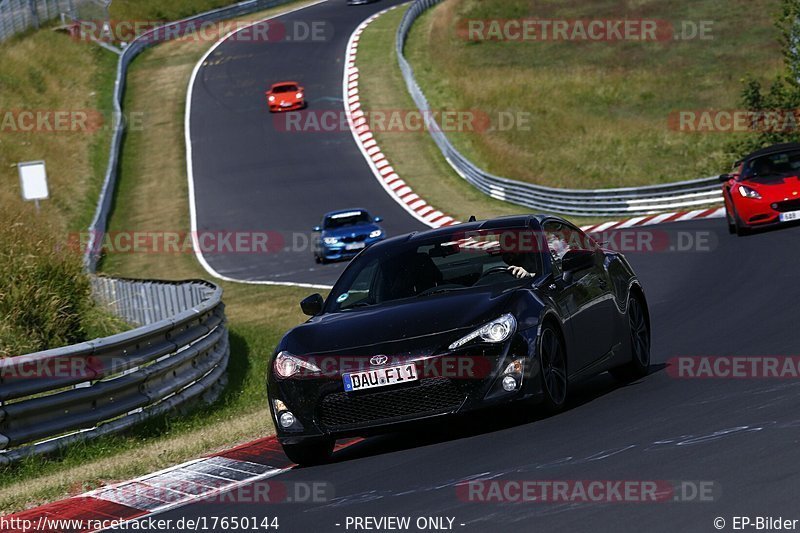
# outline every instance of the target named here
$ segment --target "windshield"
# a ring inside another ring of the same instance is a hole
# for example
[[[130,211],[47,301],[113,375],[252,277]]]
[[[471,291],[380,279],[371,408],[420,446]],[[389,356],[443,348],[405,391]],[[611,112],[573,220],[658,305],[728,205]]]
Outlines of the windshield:
[[[766,155],[753,159],[745,164],[742,179],[746,179],[752,181],[768,181],[772,179],[800,175],[800,150],[796,150]]]
[[[498,284],[529,283],[542,273],[543,257],[538,251],[540,247],[533,230],[511,230],[514,240],[512,244],[504,248],[502,234],[472,233],[469,238],[455,238],[451,235],[442,237],[438,240],[381,247],[379,252],[376,248],[358,257],[345,272],[328,299],[327,312],[343,311],[393,301]],[[522,267],[529,274],[523,278],[511,274],[509,267]],[[527,252],[518,244],[522,241],[521,234],[525,234]]]
[[[349,226],[367,223],[371,223],[371,216],[365,211],[351,211],[353,212],[339,213],[325,217],[324,226],[325,229],[334,229]]]
[[[294,92],[298,90],[298,87],[295,85],[278,85],[280,86],[275,86],[273,89],[273,93],[283,93]]]

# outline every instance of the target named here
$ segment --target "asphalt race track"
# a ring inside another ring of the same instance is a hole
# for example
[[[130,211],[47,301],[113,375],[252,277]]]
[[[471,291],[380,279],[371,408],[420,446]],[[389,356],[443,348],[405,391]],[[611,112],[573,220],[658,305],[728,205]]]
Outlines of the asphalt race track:
[[[390,236],[426,228],[386,194],[362,156],[348,128],[315,128],[301,132],[283,116],[268,113],[264,92],[276,81],[295,80],[305,87],[309,106],[300,113],[300,124],[309,124],[306,114],[330,111],[343,115],[342,93],[343,63],[347,42],[356,27],[373,13],[400,2],[388,0],[362,6],[347,7],[344,0],[334,0],[288,14],[277,19],[287,34],[301,36],[307,27],[323,38],[310,38],[298,43],[281,39],[257,42],[247,38],[230,38],[214,50],[198,72],[192,92],[190,127],[198,231],[247,232],[266,232],[284,245],[272,253],[206,253],[205,259],[217,273],[239,280],[260,280],[324,284],[333,284],[345,264],[316,265],[306,243],[325,211],[361,207],[384,219],[382,225]]]
[[[271,505],[199,503],[160,514],[159,518],[210,516],[278,516],[282,531],[344,531],[346,516],[455,516],[456,531],[714,531],[713,520],[722,516],[729,524],[732,515],[786,516],[797,512],[798,441],[800,437],[800,384],[797,380],[675,379],[663,365],[674,356],[741,355],[797,355],[796,287],[800,279],[794,260],[800,228],[785,228],[742,238],[728,235],[722,219],[664,225],[650,229],[676,239],[678,234],[709,242],[698,249],[682,252],[659,251],[628,254],[647,292],[653,323],[653,373],[641,381],[621,387],[606,373],[572,391],[571,408],[549,419],[517,413],[498,416],[497,411],[416,432],[375,437],[335,453],[334,464],[293,470],[273,480],[328,482],[335,488],[332,501],[313,505],[282,503]],[[454,484],[475,477],[505,480],[688,480],[713,482],[715,501],[684,503],[478,503],[459,500]]]
[[[159,514],[159,518],[214,516],[278,516],[281,532],[344,531],[347,517],[386,516],[452,516],[456,531],[665,531],[715,531],[714,518],[724,517],[730,530],[733,515],[800,517],[797,512],[798,446],[800,439],[800,382],[795,379],[677,379],[666,362],[676,356],[798,356],[797,288],[800,278],[796,255],[800,227],[789,227],[741,238],[729,235],[722,219],[663,225],[648,229],[674,242],[695,242],[684,251],[664,250],[627,253],[641,279],[649,301],[653,331],[653,374],[624,387],[605,374],[572,390],[570,409],[545,419],[532,412],[493,412],[411,432],[368,439],[336,453],[332,465],[293,469],[274,480],[326,482],[334,488],[333,500],[311,504],[198,503]],[[230,41],[219,47],[199,73],[193,95],[192,132],[199,229],[269,229],[283,233],[308,232],[324,211],[351,206],[363,206],[386,219],[385,227],[392,234],[423,228],[381,190],[348,133],[292,134],[276,131],[263,102],[263,89],[274,80],[295,79],[304,84],[311,101],[310,110],[322,106],[339,109],[342,103],[317,98],[341,98],[342,60],[346,41],[356,25],[371,13],[395,3],[387,1],[348,10],[339,0],[287,15],[293,19],[330,21],[335,29],[334,42],[260,45]],[[455,484],[474,478],[508,480],[663,480],[713,483],[713,501],[641,503],[480,503],[458,498]],[[342,265],[316,266],[310,252],[279,252],[268,257],[243,254],[206,256],[217,272],[237,279],[332,283]]]

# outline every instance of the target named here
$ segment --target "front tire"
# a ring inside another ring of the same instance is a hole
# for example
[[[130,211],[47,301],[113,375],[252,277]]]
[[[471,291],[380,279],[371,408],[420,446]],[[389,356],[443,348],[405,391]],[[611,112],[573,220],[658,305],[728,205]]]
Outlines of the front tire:
[[[562,410],[566,403],[569,383],[567,369],[566,351],[559,331],[550,325],[544,325],[540,334],[539,353],[542,387],[544,395],[543,407],[547,412],[553,414]]]
[[[335,440],[324,438],[320,438],[293,444],[282,444],[284,452],[291,461],[302,466],[309,466],[322,464],[330,460],[333,451]]]
[[[630,295],[628,305],[628,317],[630,336],[631,361],[620,367],[611,370],[611,374],[620,381],[627,382],[646,376],[649,372],[650,360],[650,332],[644,307],[639,296]]]
[[[731,216],[729,212],[726,207],[726,219],[729,233],[731,234],[735,234],[736,232],[736,224],[734,220]]]
[[[750,232],[749,228],[745,225],[738,215],[738,213],[734,210],[733,216],[734,222],[734,230],[737,236],[747,236]]]

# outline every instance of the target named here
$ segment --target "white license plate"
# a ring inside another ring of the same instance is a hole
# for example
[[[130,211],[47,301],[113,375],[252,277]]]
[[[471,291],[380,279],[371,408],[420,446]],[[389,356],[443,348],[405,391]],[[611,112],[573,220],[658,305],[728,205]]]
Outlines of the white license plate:
[[[345,391],[349,392],[393,385],[395,384],[411,382],[418,380],[417,372],[415,364],[411,363],[406,365],[389,367],[361,372],[346,374],[342,375]]]
[[[785,222],[797,220],[800,220],[800,211],[794,211],[790,212],[782,213],[778,216],[781,222]]]
[[[359,242],[357,243],[346,244],[345,246],[345,250],[350,251],[357,250],[365,248],[365,243],[363,242]]]

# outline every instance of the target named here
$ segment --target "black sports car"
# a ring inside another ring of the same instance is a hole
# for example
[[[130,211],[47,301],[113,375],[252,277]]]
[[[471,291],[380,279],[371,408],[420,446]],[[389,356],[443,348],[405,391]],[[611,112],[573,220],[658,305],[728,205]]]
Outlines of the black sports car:
[[[624,255],[603,249],[581,230],[559,218],[547,216],[517,216],[469,223],[395,237],[375,244],[358,255],[342,274],[326,300],[316,293],[300,303],[304,312],[314,318],[286,333],[270,362],[267,380],[269,401],[280,442],[290,459],[303,465],[321,462],[330,456],[336,438],[382,432],[406,422],[453,414],[514,401],[539,402],[550,412],[563,408],[572,382],[608,370],[624,380],[646,375],[650,357],[649,313],[642,287]]]

